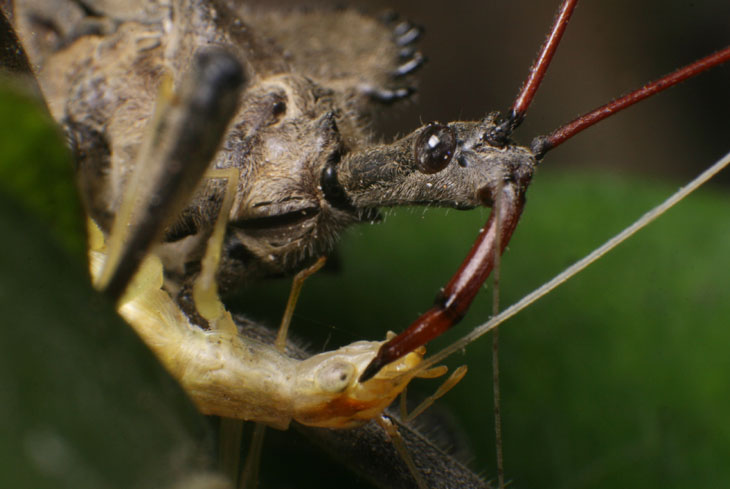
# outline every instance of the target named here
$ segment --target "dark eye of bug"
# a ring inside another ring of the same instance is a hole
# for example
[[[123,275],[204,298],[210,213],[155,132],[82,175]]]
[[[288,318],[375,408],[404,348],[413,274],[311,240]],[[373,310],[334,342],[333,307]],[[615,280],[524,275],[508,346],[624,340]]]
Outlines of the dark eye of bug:
[[[448,126],[437,123],[430,123],[421,133],[416,140],[414,148],[415,156],[418,167],[421,172],[427,174],[432,174],[440,171],[446,167],[451,160],[456,146],[456,138],[452,129]]]
[[[277,101],[272,108],[272,114],[274,118],[277,123],[286,112],[287,108],[285,101]]]

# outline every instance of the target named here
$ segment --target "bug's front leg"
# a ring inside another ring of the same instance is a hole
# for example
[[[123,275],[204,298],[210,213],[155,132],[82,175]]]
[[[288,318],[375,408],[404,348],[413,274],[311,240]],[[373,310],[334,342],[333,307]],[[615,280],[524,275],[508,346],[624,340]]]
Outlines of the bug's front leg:
[[[139,155],[133,180],[126,192],[120,209],[116,216],[109,240],[109,254],[97,286],[116,300],[120,297],[151,245],[159,240],[165,228],[183,207],[188,197],[198,185],[216,152],[232,116],[245,79],[240,63],[234,56],[221,49],[206,49],[196,53],[191,68],[184,77],[178,92],[173,94],[170,82],[163,82],[154,116],[150,121],[148,134]]]

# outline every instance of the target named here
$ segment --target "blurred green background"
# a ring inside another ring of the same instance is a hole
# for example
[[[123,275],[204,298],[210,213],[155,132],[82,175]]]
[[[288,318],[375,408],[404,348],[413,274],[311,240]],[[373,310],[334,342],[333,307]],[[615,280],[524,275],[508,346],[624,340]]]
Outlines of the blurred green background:
[[[730,406],[729,313],[730,227],[727,188],[714,183],[555,293],[502,327],[503,412],[506,470],[513,487],[585,488],[622,487],[730,487],[730,424],[726,419]],[[208,429],[138,343],[89,292],[73,231],[55,239],[41,205],[11,178],[16,167],[43,168],[31,185],[56,185],[65,157],[42,153],[60,146],[49,142],[47,125],[21,124],[29,108],[23,104],[15,109],[3,98],[0,137],[1,195],[4,232],[0,294],[5,339],[0,342],[0,406],[2,410],[0,470],[8,487],[60,487],[58,466],[67,467],[65,487],[101,487],[99,476],[110,487],[155,486],[181,475],[182,459],[206,468]],[[529,191],[527,209],[502,264],[502,304],[508,305],[607,239],[679,186],[698,167],[707,166],[727,150],[728,68],[667,93],[590,131],[549,155]],[[320,273],[306,283],[292,333],[307,340],[315,351],[405,328],[430,302],[460,262],[489,212],[401,210],[386,214],[385,223],[350,229],[338,250],[339,273]],[[646,2],[580,6],[563,47],[523,131],[525,140],[613,96],[727,43],[728,2]],[[552,15],[553,2],[410,3],[393,7],[428,27],[423,49],[432,59],[424,71],[419,101],[383,123],[388,134],[413,128],[419,120],[473,118],[485,111],[508,106]],[[449,363],[468,364],[471,373],[439,403],[454,414],[474,451],[471,466],[489,478],[495,474],[491,404],[490,339],[485,337]],[[335,472],[326,458],[311,463],[303,454],[312,450],[296,434],[268,431],[262,488],[320,485],[322,471]],[[277,324],[290,286],[281,280],[243,291],[235,305],[250,316]],[[430,352],[488,318],[491,306],[490,289],[481,294],[465,320]],[[100,463],[92,472],[57,457],[60,440],[77,442]],[[76,259],[58,250],[58,240],[77,252]],[[438,383],[430,381],[413,389],[430,394]],[[73,210],[63,226],[73,229]],[[483,59],[486,55],[500,58],[500,65]],[[34,437],[19,437],[29,427]],[[279,478],[296,473],[294,481]]]

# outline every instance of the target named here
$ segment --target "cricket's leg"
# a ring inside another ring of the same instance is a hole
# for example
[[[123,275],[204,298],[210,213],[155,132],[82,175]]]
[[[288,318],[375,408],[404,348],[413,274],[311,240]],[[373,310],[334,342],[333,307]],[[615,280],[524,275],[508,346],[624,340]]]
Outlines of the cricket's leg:
[[[249,450],[244,463],[244,467],[239,478],[239,483],[238,487],[244,489],[255,489],[258,485],[258,477],[266,425],[259,423],[255,423]]]
[[[323,267],[326,261],[326,257],[322,256],[311,266],[297,273],[292,282],[292,286],[285,310],[278,332],[275,342],[275,346],[282,352],[285,350],[288,331],[296,304],[304,282],[307,278],[315,273]]]
[[[417,417],[432,405],[437,400],[442,397],[460,382],[467,373],[467,365],[462,365],[454,370],[450,376],[439,386],[435,393],[429,396],[425,399],[414,409],[409,413],[406,412],[403,403],[401,406],[401,418],[404,423],[408,423]],[[446,373],[446,367],[436,367],[425,371],[417,376],[420,378],[431,378],[440,376]]]
[[[416,483],[419,489],[428,489],[428,488],[419,470],[416,466],[404,441],[397,429],[395,424],[385,415],[382,415],[374,420],[383,429],[390,439],[399,455],[408,468]]]
[[[222,249],[231,208],[236,194],[236,189],[240,173],[237,168],[209,169],[205,174],[205,178],[212,179],[221,179],[225,181],[222,204],[211,234],[207,241],[206,250],[201,262],[201,270],[193,285],[193,300],[198,313],[205,318],[213,329],[226,330],[234,334],[238,333],[230,315],[226,310],[219,297],[216,279],[216,274],[221,258]]]

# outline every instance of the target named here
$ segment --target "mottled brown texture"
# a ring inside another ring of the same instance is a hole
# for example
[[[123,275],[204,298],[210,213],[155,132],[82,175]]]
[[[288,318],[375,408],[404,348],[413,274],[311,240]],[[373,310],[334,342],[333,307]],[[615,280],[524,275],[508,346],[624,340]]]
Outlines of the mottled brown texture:
[[[463,208],[479,206],[498,180],[509,179],[514,166],[531,174],[535,159],[523,148],[493,149],[481,138],[493,123],[491,117],[477,123],[451,123],[458,142],[450,163],[441,171],[425,175],[417,168],[414,143],[423,128],[390,144],[374,144],[368,124],[379,105],[407,95],[412,81],[397,68],[421,55],[412,50],[405,55],[395,33],[396,23],[372,18],[351,10],[286,12],[247,9],[221,1],[176,2],[171,12],[151,2],[142,14],[102,18],[112,28],[84,35],[68,21],[89,25],[93,20],[67,15],[47,18],[41,23],[57,37],[41,46],[33,35],[39,77],[54,116],[65,125],[81,163],[81,180],[91,215],[107,230],[122,197],[153,109],[161,77],[170,75],[176,86],[199,48],[212,45],[224,47],[239,59],[250,79],[221,148],[210,167],[239,169],[240,175],[218,276],[223,291],[263,277],[291,274],[331,251],[340,232],[348,225],[374,217],[374,208],[385,205],[436,205]],[[169,276],[177,283],[190,281],[220,206],[222,184],[213,179],[206,181],[167,232],[164,255]],[[331,185],[322,190],[323,171],[329,167]],[[38,24],[39,14],[23,16]],[[108,12],[102,3],[96,11]]]

